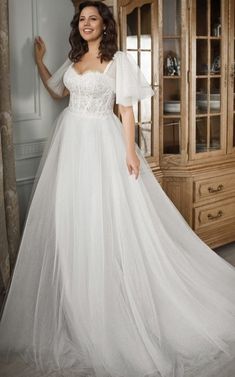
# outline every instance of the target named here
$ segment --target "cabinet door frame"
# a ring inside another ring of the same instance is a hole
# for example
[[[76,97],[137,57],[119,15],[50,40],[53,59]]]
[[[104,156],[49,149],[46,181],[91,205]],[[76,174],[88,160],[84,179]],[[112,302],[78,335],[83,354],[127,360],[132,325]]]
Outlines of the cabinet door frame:
[[[228,134],[227,147],[228,153],[235,153],[235,145],[233,145],[234,134],[235,130],[235,94],[234,96],[235,90],[235,59],[235,7],[234,0],[229,0],[228,9],[228,30],[229,28],[228,35],[229,40],[228,43],[229,46],[228,51],[228,119],[227,117],[228,123]]]
[[[220,150],[201,152],[197,153],[196,150],[196,47],[196,0],[189,0],[190,35],[189,54],[190,79],[189,92],[189,160],[200,160],[219,156],[226,155],[227,148],[226,144],[227,140],[227,85],[228,81],[227,74],[227,66],[228,62],[227,57],[228,49],[227,51],[228,31],[225,21],[228,14],[228,0],[221,0],[221,17],[223,28],[223,35],[221,39],[221,53],[220,51],[221,62],[221,121],[220,119],[221,130],[220,134],[221,146]],[[212,0],[204,0],[208,2]]]
[[[150,4],[151,8],[152,24],[151,23],[152,53],[152,81],[153,87],[155,94],[152,98],[152,131],[151,135],[152,155],[147,157],[146,158],[152,169],[159,167],[159,129],[158,125],[159,113],[159,66],[158,62],[159,60],[158,56],[159,48],[158,25],[158,0],[143,0],[129,1],[123,0],[119,3],[120,9],[119,7],[120,33],[120,41],[121,49],[125,51],[126,50],[127,28],[127,15],[131,13],[135,8],[138,8],[146,4]]]
[[[163,4],[164,0],[159,0],[159,28],[160,50],[160,79],[161,77],[160,86],[160,111],[159,115],[160,131],[160,153],[161,165],[176,164],[187,164],[188,158],[188,107],[189,103],[188,96],[188,63],[189,59],[188,48],[188,39],[189,35],[188,30],[189,25],[188,22],[188,0],[181,0],[181,20],[180,45],[181,79],[180,88],[181,94],[180,129],[179,137],[180,151],[178,154],[164,154],[164,92],[163,94],[164,86],[164,60],[163,37]]]

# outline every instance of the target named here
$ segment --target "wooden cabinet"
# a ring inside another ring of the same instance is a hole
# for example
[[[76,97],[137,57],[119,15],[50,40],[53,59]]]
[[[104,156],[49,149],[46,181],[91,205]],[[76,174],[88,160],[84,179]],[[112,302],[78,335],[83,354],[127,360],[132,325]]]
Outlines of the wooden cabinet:
[[[159,133],[158,128],[159,106],[159,76],[158,53],[159,48],[158,29],[158,3],[154,0],[140,0],[133,2],[125,2],[119,3],[120,40],[121,48],[129,52],[138,64],[145,75],[149,83],[155,91],[155,96],[141,101],[138,105],[134,106],[134,111],[136,122],[136,128],[135,139],[152,168],[153,171],[157,178],[160,179],[159,166]]]
[[[150,164],[156,173],[156,177],[161,176],[163,188],[190,225],[202,239],[212,248],[235,240],[235,77],[235,0],[123,0],[118,3],[121,47],[132,54],[147,76],[156,93],[155,98],[148,104],[140,103],[135,110],[136,120],[136,139]],[[151,116],[145,119],[146,109]]]

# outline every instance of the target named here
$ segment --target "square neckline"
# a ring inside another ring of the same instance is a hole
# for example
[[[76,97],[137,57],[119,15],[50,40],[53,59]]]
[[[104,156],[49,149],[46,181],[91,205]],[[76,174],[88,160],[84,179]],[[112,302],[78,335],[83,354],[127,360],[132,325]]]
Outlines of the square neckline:
[[[75,72],[78,76],[82,76],[88,73],[98,73],[102,75],[106,73],[113,62],[115,60],[113,59],[108,62],[110,63],[108,63],[103,71],[98,70],[94,70],[90,69],[86,70],[83,72],[82,73],[77,70],[74,66],[74,62],[71,63],[71,67]]]

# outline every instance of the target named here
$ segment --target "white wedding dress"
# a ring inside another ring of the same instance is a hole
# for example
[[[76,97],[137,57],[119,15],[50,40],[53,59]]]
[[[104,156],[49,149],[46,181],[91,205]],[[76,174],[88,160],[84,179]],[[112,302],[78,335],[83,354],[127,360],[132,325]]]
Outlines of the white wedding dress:
[[[0,327],[0,352],[3,358],[11,360],[18,354],[26,361],[51,376],[142,377],[235,377],[235,268],[204,244],[191,229],[159,185],[137,144],[136,151],[141,162],[140,174],[137,180],[127,170],[123,125],[113,113],[114,102],[128,106],[154,93],[134,61],[125,53],[118,51],[103,73],[90,70],[81,75],[73,68],[73,64],[68,58],[47,83],[56,93],[61,94],[65,86],[70,90],[70,102],[56,120],[56,127],[44,153],[24,231],[18,257]]]

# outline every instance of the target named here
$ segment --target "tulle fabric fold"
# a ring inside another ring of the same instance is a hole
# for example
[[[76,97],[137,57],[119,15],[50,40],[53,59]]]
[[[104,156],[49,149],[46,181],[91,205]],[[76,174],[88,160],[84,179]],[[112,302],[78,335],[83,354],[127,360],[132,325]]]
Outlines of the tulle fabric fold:
[[[64,81],[63,83],[63,78],[64,74],[68,68],[72,63],[72,62],[68,57],[61,66],[54,72],[53,72],[52,76],[48,79],[46,83],[49,88],[56,94],[60,96],[62,96],[63,92],[65,88]]]
[[[67,108],[58,117],[57,124],[31,204],[24,233],[12,283],[0,327],[0,353],[10,358],[18,354],[30,364],[35,365],[45,374],[53,370],[53,376],[144,377],[232,377],[235,369],[235,269],[206,246],[194,233],[160,187],[136,144],[136,150],[141,162],[140,176],[136,181],[133,175],[129,175],[125,160],[125,148],[122,125],[116,116],[110,115],[102,119],[83,118]]]
[[[126,106],[131,106],[137,103],[138,101],[151,96],[154,95],[154,92],[137,64],[134,59],[129,53],[118,51],[115,55],[114,59],[115,63],[113,67],[111,66],[110,74],[115,66],[115,83],[116,103]]]

